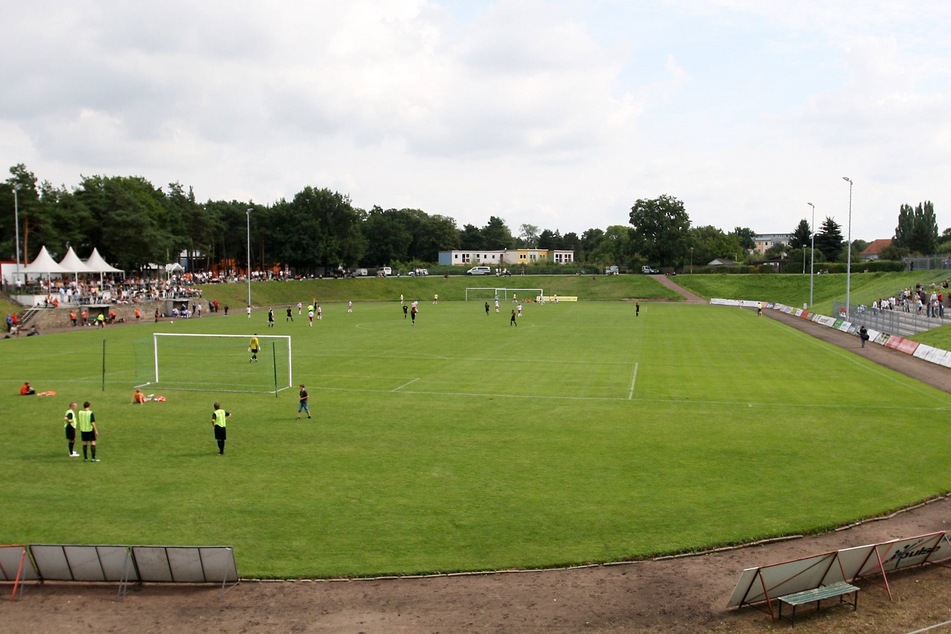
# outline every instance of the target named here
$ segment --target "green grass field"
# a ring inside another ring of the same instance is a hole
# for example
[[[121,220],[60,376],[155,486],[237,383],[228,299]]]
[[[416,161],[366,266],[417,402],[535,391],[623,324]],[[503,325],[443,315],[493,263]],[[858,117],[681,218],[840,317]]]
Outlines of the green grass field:
[[[242,577],[332,577],[534,567],[635,558],[823,529],[948,492],[951,459],[942,442],[951,397],[746,310],[645,302],[637,319],[630,302],[592,302],[528,305],[518,327],[509,326],[509,307],[486,316],[480,302],[443,301],[433,307],[428,289],[415,328],[394,302],[357,303],[351,315],[343,303],[324,303],[324,319],[309,328],[304,317],[287,324],[279,311],[274,333],[293,336],[294,381],[308,384],[315,419],[296,421],[296,388],[275,395],[225,392],[247,374],[268,372],[268,363],[249,364],[243,338],[194,363],[195,380],[221,377],[221,391],[151,391],[168,397],[166,403],[129,404],[143,345],[154,331],[243,334],[266,331],[264,313],[123,326],[4,341],[0,405],[6,413],[4,521],[0,526],[2,543],[234,544]],[[66,456],[62,417],[69,400],[91,400],[101,432],[97,465]],[[209,420],[216,399],[232,414],[226,455],[218,457]],[[54,398],[16,396],[21,381],[59,393]]]

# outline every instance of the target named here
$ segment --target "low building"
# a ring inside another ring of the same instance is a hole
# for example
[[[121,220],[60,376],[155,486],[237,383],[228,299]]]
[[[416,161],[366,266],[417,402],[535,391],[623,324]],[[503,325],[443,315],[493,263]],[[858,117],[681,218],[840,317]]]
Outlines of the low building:
[[[482,265],[497,266],[501,265],[508,266],[532,264],[538,262],[550,262],[558,264],[569,264],[575,262],[573,250],[522,248],[521,249],[485,250],[461,250],[439,251],[438,260],[439,265],[463,266]]]
[[[873,241],[859,254],[862,261],[875,261],[880,259],[882,250],[892,245],[892,239],[878,239]]]
[[[780,244],[784,246],[788,246],[793,238],[793,233],[776,233],[772,234],[762,234],[754,236],[754,250],[757,254],[762,255],[772,247]]]

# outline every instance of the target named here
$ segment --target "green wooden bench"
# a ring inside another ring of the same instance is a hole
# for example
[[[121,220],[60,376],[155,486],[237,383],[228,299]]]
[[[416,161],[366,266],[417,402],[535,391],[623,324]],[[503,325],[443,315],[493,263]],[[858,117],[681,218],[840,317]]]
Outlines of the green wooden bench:
[[[815,603],[818,612],[822,600],[839,597],[841,603],[847,603],[853,606],[853,611],[857,610],[858,593],[860,588],[844,582],[839,582],[833,584],[778,597],[779,605],[779,619],[782,620],[782,608],[784,603],[792,607],[791,622],[795,625],[796,610],[797,606],[810,603]],[[851,600],[847,597],[851,596]]]

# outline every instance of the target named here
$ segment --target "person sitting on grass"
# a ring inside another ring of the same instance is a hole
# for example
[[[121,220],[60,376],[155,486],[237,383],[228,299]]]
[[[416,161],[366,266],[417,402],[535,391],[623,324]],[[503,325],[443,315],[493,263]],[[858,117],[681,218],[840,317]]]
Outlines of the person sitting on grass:
[[[20,389],[20,395],[35,395],[36,391],[30,386],[29,382],[24,382]]]

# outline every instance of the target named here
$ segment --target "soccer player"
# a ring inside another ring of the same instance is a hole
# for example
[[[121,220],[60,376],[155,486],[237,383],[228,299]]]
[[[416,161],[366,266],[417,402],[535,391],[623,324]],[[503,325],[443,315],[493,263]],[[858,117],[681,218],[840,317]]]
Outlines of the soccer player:
[[[435,294],[434,295],[433,304],[438,304],[438,293],[437,293]]]
[[[490,306],[488,302],[486,300],[485,304],[484,309],[485,307],[485,312],[486,316],[488,316],[490,312]]]
[[[292,306],[287,306],[286,311],[286,317],[285,322],[289,321],[293,322]]]
[[[321,307],[318,303],[316,309],[317,320],[322,320],[322,311]]]
[[[220,404],[216,402],[214,405],[214,411],[212,415],[212,424],[214,428],[214,434],[219,451],[219,455],[223,455],[225,449],[226,435],[226,426],[227,420],[232,413],[226,411],[221,408]]]
[[[91,409],[91,405],[89,401],[85,401],[83,405],[83,409],[77,413],[77,424],[83,444],[83,457],[85,463],[88,458],[90,462],[100,462],[96,455],[96,441],[98,437],[98,430],[96,425],[95,416]],[[89,457],[89,448],[91,445],[91,460]]]
[[[298,311],[298,315],[301,315],[302,309],[302,303],[300,302],[298,302],[297,307]]]
[[[517,306],[517,316],[520,317],[522,316],[523,305],[520,301]]]
[[[418,307],[415,301],[410,311],[411,315],[411,325],[415,327],[415,322],[418,311]]]
[[[252,355],[248,362],[255,362],[258,360],[257,355],[260,349],[260,344],[258,336],[255,333],[250,340],[249,344],[249,348]]]
[[[351,299],[349,302],[348,300],[348,313],[352,313],[353,311],[353,303]]]
[[[297,415],[297,419],[300,419],[300,414],[302,411],[306,413],[308,419],[312,418],[309,408],[308,402],[309,396],[304,384],[300,384],[299,399],[299,406]]]
[[[516,315],[516,311],[514,308],[511,313],[510,324],[510,326],[517,326]]]
[[[404,319],[406,319],[408,312],[408,306],[404,304],[402,306],[402,310],[404,315]]]
[[[308,309],[309,327],[313,327],[314,313],[313,307],[312,305],[308,305]]]
[[[252,310],[250,303],[247,307],[246,312],[247,310],[247,318],[250,319]]]
[[[147,400],[146,398],[139,388],[136,388],[132,397],[132,404],[144,404]]]
[[[269,306],[268,313],[268,327],[273,329],[275,321],[273,308]]]
[[[68,457],[78,457],[80,454],[74,451],[76,433],[77,415],[76,410],[77,406],[77,402],[71,402],[64,416],[64,421],[65,433],[68,444]]]

